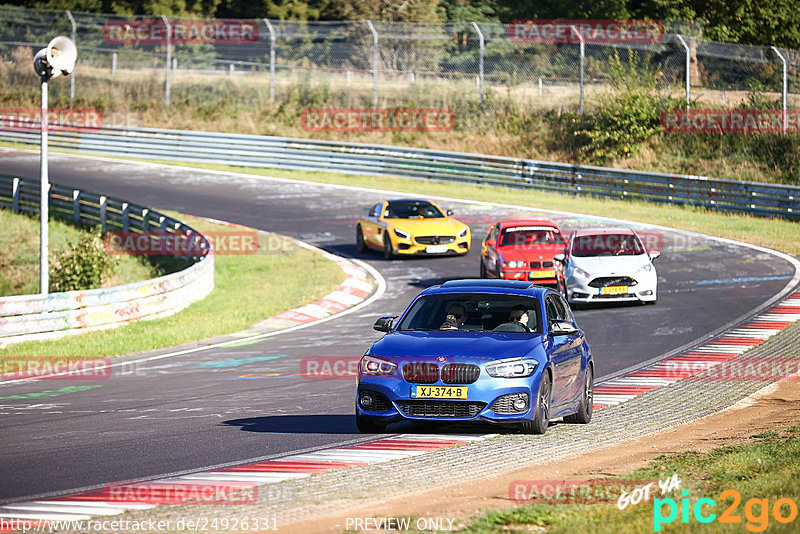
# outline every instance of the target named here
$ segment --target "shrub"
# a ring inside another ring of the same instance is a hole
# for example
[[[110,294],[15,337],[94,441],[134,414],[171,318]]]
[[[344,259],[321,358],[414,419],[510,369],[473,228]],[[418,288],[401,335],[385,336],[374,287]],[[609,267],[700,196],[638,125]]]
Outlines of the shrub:
[[[100,286],[106,277],[113,275],[117,268],[116,258],[108,254],[104,249],[101,233],[93,233],[84,236],[77,242],[68,245],[55,252],[49,266],[50,292],[58,292],[96,288]]]

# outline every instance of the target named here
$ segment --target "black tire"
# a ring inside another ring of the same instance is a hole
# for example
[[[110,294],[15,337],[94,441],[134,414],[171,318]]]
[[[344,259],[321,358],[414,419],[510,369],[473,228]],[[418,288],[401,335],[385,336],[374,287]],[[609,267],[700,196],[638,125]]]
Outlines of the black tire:
[[[361,226],[357,224],[356,233],[356,240],[357,250],[359,253],[363,253],[367,251],[367,247],[364,240],[363,233]]]
[[[593,368],[590,363],[587,368],[584,382],[584,386],[578,411],[577,413],[564,417],[564,421],[568,423],[588,424],[591,421],[593,412]]]
[[[386,428],[386,424],[372,417],[356,414],[356,422],[359,432],[366,434],[383,433]]]
[[[483,258],[481,258],[480,263],[479,274],[480,272],[480,278],[486,278],[487,276],[485,265]]]
[[[385,260],[390,260],[394,258],[394,252],[392,248],[391,241],[389,237],[385,235],[384,238],[383,256]]]
[[[532,434],[544,434],[549,426],[550,408],[550,403],[552,392],[552,380],[549,373],[545,372],[540,383],[538,395],[539,397],[535,418],[531,421],[527,421],[521,424],[520,429],[523,433]]]

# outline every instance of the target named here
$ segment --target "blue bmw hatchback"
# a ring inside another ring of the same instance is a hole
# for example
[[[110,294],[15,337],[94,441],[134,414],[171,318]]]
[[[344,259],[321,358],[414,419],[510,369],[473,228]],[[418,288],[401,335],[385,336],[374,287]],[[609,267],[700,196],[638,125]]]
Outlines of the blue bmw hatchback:
[[[454,280],[427,289],[416,297],[401,316],[381,317],[373,328],[387,333],[369,348],[360,361],[356,402],[356,418],[359,430],[365,433],[382,432],[388,423],[403,420],[432,422],[479,421],[516,426],[524,432],[541,434],[545,432],[551,419],[563,417],[566,422],[589,423],[593,409],[593,359],[583,333],[578,327],[568,304],[559,292],[526,282],[506,280]]]

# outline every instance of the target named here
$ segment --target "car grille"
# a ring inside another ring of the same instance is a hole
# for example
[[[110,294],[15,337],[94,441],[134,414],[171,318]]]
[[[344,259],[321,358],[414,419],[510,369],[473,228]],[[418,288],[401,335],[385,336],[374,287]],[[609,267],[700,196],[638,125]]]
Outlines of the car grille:
[[[449,244],[455,242],[455,236],[419,236],[415,237],[415,241],[419,244],[430,245],[445,244]]]
[[[405,364],[402,369],[403,376],[406,381],[412,383],[418,383],[426,384],[438,382],[439,377],[439,369],[437,363],[423,362],[415,362]]]
[[[545,268],[552,268],[554,264],[553,261],[546,261],[542,262],[536,261],[534,262],[530,262],[529,266],[535,269],[544,267]]]
[[[398,401],[396,404],[406,416],[414,417],[464,418],[477,416],[487,403],[473,402],[443,401],[426,401],[418,400],[416,401]]]
[[[599,277],[592,280],[588,285],[596,288],[612,286],[634,286],[638,283],[630,277],[624,276],[618,277]]]
[[[450,363],[443,366],[441,370],[441,377],[443,382],[447,384],[470,384],[476,381],[480,374],[480,367],[472,364]]]
[[[359,395],[359,399],[362,393],[367,393],[371,396],[373,400],[373,404],[368,408],[361,408],[370,411],[380,412],[385,411],[392,409],[391,404],[388,399],[383,394],[367,390],[363,390]]]
[[[504,395],[495,400],[490,407],[491,410],[498,414],[515,414],[525,412],[528,408],[528,393],[514,393],[510,394]],[[526,407],[522,410],[516,410],[513,406],[513,402],[519,398],[523,398],[526,402]]]

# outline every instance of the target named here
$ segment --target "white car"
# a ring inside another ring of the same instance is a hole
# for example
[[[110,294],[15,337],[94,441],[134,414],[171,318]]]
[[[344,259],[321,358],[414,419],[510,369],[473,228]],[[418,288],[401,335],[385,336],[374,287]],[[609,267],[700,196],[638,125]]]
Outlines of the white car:
[[[648,252],[636,232],[627,228],[612,228],[608,229],[584,229],[573,232],[565,253],[554,258],[565,265],[567,296],[570,303],[583,303],[621,301],[637,301],[647,303],[655,303],[657,299],[657,273],[652,261],[660,255],[659,251]]]

